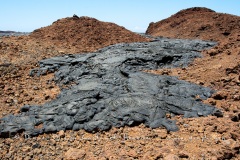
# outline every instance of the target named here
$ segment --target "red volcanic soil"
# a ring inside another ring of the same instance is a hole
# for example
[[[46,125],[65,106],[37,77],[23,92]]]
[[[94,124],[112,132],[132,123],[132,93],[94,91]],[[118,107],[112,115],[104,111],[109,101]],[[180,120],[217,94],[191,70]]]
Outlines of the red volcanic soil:
[[[220,41],[227,38],[233,36],[237,32],[239,32],[240,28],[240,21],[239,16],[232,15],[228,14],[218,13],[212,10],[205,8],[196,7],[196,8],[185,9],[180,11],[168,18],[158,22],[154,23],[150,23],[146,33],[155,36],[159,36],[179,38],[202,39],[207,40]]]
[[[31,38],[50,43],[65,51],[74,53],[79,52],[90,52],[103,47],[118,43],[123,43],[138,42],[147,41],[147,39],[124,28],[113,23],[105,22],[100,21],[94,18],[86,17],[80,17],[74,16],[76,17],[71,17],[65,18],[55,21],[52,25],[35,30],[30,36]]]
[[[238,16],[228,14],[218,13],[212,10],[205,8],[196,7],[183,10],[175,14],[168,18],[158,22],[154,23],[150,23],[146,33],[155,36],[165,36],[173,38],[180,38],[210,40],[217,41],[218,45],[211,49],[203,51],[202,53],[204,57],[200,59],[195,60],[193,64],[187,68],[179,72],[182,76],[190,81],[200,82],[207,86],[210,86],[216,89],[229,88],[226,84],[231,82],[232,80],[235,81],[239,81],[240,52],[240,17]],[[239,87],[237,82],[234,87]],[[228,81],[223,79],[232,79]],[[174,70],[170,71],[173,72]]]

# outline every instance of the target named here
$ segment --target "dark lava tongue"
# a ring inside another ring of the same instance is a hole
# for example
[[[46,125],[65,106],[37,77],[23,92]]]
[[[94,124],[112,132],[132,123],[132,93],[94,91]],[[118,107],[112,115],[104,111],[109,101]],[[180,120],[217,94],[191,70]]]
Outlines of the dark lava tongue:
[[[20,114],[3,117],[0,122],[0,137],[8,137],[22,131],[32,136],[44,133],[70,129],[75,130],[83,129],[90,132],[98,130],[109,130],[112,126],[119,127],[126,125],[133,126],[142,123],[151,128],[164,127],[171,132],[179,130],[174,121],[166,118],[166,113],[170,113],[176,115],[183,115],[186,117],[191,117],[206,116],[212,114],[221,114],[215,107],[201,103],[201,99],[209,98],[213,92],[211,89],[180,80],[175,77],[155,75],[142,72],[144,70],[158,69],[165,67],[185,67],[195,58],[201,56],[197,51],[209,48],[217,43],[197,40],[185,40],[175,39],[159,38],[152,42],[142,43],[118,44],[104,48],[94,53],[73,55],[69,55],[47,59],[40,61],[40,69],[32,70],[30,74],[39,76],[48,72],[55,72],[55,81],[61,86],[74,82],[77,84],[65,89],[62,88],[61,92],[56,99],[41,106],[23,106]],[[197,94],[200,98],[196,99]],[[36,127],[40,125],[42,128]]]

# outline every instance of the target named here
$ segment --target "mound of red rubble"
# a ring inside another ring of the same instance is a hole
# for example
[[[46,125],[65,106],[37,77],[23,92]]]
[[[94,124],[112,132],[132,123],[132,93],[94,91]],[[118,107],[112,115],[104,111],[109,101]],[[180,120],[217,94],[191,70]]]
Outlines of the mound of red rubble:
[[[64,51],[73,53],[82,52],[90,52],[103,47],[113,44],[119,43],[140,42],[147,41],[149,40],[124,28],[113,23],[105,22],[100,21],[94,18],[86,17],[80,17],[74,16],[72,17],[64,18],[56,21],[52,23],[52,25],[35,30],[30,35],[31,38],[37,39],[53,45],[60,48]]]
[[[210,9],[198,7],[186,9],[180,11],[168,18],[155,23],[151,22],[146,32],[146,33],[151,35],[158,36],[185,38],[199,38],[199,39],[220,41],[229,37],[234,36],[235,32],[239,33],[240,25],[240,20],[239,16],[232,15],[228,14],[218,13]]]
[[[189,81],[195,81],[199,82],[200,80],[208,86],[214,86],[215,89],[224,88],[228,89],[225,83],[221,84],[224,77],[228,79],[234,79],[239,82],[240,78],[239,73],[240,53],[240,17],[233,15],[229,14],[219,13],[207,8],[197,7],[182,10],[173,15],[168,18],[155,23],[150,23],[146,33],[155,36],[161,36],[175,38],[199,39],[217,41],[218,45],[211,49],[202,52],[205,58],[195,62],[193,66],[190,66],[187,70],[193,74],[187,77]],[[230,70],[234,70],[234,72],[229,73]],[[193,80],[194,75],[196,73],[195,80]],[[199,72],[201,68],[204,72]],[[228,97],[234,97],[234,93],[233,95]],[[182,74],[186,76],[186,73]],[[237,84],[235,88],[238,86]]]

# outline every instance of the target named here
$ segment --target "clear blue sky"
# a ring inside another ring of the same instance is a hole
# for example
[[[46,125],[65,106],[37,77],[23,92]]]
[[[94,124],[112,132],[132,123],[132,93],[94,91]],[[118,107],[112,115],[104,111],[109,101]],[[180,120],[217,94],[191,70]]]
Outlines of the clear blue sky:
[[[155,22],[164,19],[181,10],[191,7],[206,7],[219,12],[232,14],[240,16],[240,0],[168,0],[170,1],[164,0],[0,0],[0,30],[9,30],[30,32],[38,28],[50,25],[58,19],[71,16],[76,13],[79,16],[86,16],[93,17],[101,21],[112,22],[136,32],[144,32],[150,22]]]

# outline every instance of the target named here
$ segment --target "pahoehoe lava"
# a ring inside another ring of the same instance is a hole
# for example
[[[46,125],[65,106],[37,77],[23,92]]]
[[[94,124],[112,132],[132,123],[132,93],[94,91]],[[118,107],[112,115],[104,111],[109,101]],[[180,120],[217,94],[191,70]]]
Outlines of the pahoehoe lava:
[[[21,108],[21,112],[17,115],[9,115],[0,119],[0,137],[8,137],[14,135],[19,132],[26,131],[23,133],[33,136],[44,133],[53,132],[70,129],[75,130],[83,129],[90,132],[100,130],[109,130],[112,126],[119,127],[126,125],[133,126],[142,123],[151,128],[164,127],[170,131],[178,131],[175,121],[166,118],[166,114],[170,113],[174,115],[184,115],[184,117],[193,117],[222,114],[219,110],[213,106],[203,104],[201,100],[210,97],[214,91],[208,88],[177,79],[176,77],[150,74],[142,71],[168,67],[186,67],[194,58],[202,56],[198,51],[213,47],[217,43],[208,41],[194,40],[186,40],[162,38],[158,38],[153,41],[142,43],[118,44],[103,48],[93,53],[69,55],[47,59],[40,61],[40,68],[32,70],[30,75],[35,76],[39,76],[51,72],[55,72],[55,77],[54,79],[61,88],[61,92],[56,99],[49,102],[41,106],[26,105]],[[68,85],[68,87],[62,87]]]

